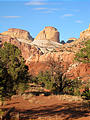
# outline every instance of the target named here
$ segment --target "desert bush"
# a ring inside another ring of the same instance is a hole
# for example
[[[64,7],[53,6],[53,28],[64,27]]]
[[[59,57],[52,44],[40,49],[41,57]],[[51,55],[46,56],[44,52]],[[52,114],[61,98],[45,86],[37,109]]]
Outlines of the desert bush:
[[[80,84],[78,83],[81,81],[75,80],[71,80],[67,79],[65,74],[63,73],[65,72],[61,63],[60,59],[59,58],[56,62],[53,58],[50,58],[50,61],[48,61],[49,66],[49,70],[44,72],[40,72],[37,76],[38,77],[36,77],[39,84],[43,85],[43,87],[45,87],[47,89],[51,90],[51,92],[53,92],[55,94],[66,93],[70,94],[74,94],[74,90],[76,87],[77,89]],[[75,94],[77,94],[76,92]]]
[[[70,80],[66,78],[67,77],[62,74],[59,75],[59,73],[57,77],[57,75],[53,76],[52,75],[50,71],[44,71],[46,72],[41,72],[38,74],[36,78],[37,78],[38,84],[42,85],[42,87],[46,87],[45,88],[50,90],[52,93],[57,94],[63,93],[73,95],[80,95],[79,87],[81,86],[81,81],[76,79],[77,80]]]
[[[81,88],[74,88],[74,90],[73,95],[77,96],[81,96],[80,89]]]
[[[90,63],[90,40],[88,40],[85,44],[85,48],[82,48],[77,54],[76,52],[75,59],[76,60],[80,62],[86,63]]]
[[[84,99],[89,100],[90,100],[90,91],[88,86],[85,86],[85,88],[82,94],[81,95]]]
[[[26,90],[29,88],[29,85],[24,83],[19,83],[16,91],[17,94],[22,95],[25,91]]]
[[[53,87],[54,82],[53,81],[51,77],[51,75],[49,71],[44,71],[46,72],[40,72],[37,77],[38,84],[41,84],[41,86],[47,88],[45,89],[50,89],[50,91]]]
[[[70,84],[71,85],[67,85],[64,89],[64,93],[65,93],[77,96],[78,95],[79,97],[80,93],[80,88],[82,84],[81,80],[75,79],[73,80],[67,80]]]

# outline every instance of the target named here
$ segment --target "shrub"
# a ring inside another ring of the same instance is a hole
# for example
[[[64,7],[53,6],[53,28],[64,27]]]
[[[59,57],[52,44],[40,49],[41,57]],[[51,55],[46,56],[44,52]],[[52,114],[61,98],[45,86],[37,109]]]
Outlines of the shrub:
[[[25,91],[25,90],[29,88],[29,85],[28,85],[24,83],[19,83],[16,91],[17,94],[22,95]]]
[[[44,88],[51,90],[51,92],[55,93],[53,94],[57,94],[64,93],[74,95],[80,95],[79,86],[80,88],[81,82],[82,81],[75,79],[77,80],[70,80],[65,77],[67,76],[62,76],[64,75],[59,73],[58,75],[52,76],[51,72],[49,71],[44,71],[46,72],[41,72],[37,75],[36,79],[37,79],[38,84],[42,85],[42,87],[46,87]]]
[[[64,93],[65,93],[73,95],[80,95],[80,90],[79,90],[82,84],[81,80],[75,79],[73,80],[68,80],[67,79],[68,83],[71,83],[64,88]]]
[[[54,84],[52,79],[51,76],[50,72],[48,71],[44,71],[46,72],[40,72],[37,77],[37,79],[38,83],[42,85],[42,87],[46,87],[44,88],[49,89],[51,90],[53,88],[53,84]]]
[[[85,99],[88,100],[90,100],[90,91],[88,86],[86,86],[84,91],[83,92],[81,96]]]
[[[54,93],[56,94],[63,93],[74,94],[74,88],[78,87],[79,86],[79,82],[81,81],[75,80],[68,80],[64,74],[64,72],[65,72],[61,63],[60,59],[59,58],[56,62],[53,58],[50,58],[49,62],[48,60],[49,69],[48,71],[42,72],[37,75],[37,79],[38,83],[42,85],[46,88],[50,90]]]
[[[90,63],[90,40],[88,40],[85,45],[86,45],[86,47],[81,49],[75,56],[75,60],[79,61],[80,62],[86,63]]]

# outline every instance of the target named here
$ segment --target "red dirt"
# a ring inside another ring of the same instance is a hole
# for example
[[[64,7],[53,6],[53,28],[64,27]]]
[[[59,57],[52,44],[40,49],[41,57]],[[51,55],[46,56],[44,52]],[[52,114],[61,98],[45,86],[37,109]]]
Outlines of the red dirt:
[[[15,107],[15,112],[18,113],[19,111],[20,116],[20,120],[33,120],[31,119],[40,120],[90,120],[90,110],[89,108],[90,106],[88,105],[84,102],[79,101],[75,102],[76,101],[70,102],[63,100],[64,101],[59,100],[57,96],[56,97],[54,96],[45,96],[41,95],[39,96],[32,96],[28,98],[20,97],[22,96],[17,96],[8,101],[5,102],[7,103],[0,108],[4,108],[8,109],[12,107]]]

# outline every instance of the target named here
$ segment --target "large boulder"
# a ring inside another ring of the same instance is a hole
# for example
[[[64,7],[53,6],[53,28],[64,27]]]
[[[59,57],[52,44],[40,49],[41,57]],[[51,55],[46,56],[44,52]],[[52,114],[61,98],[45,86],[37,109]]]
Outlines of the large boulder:
[[[9,37],[16,38],[22,40],[27,40],[25,41],[32,42],[33,40],[33,39],[28,31],[14,28],[10,28],[12,29],[7,29],[9,30],[2,33],[0,34],[2,35],[11,36]]]
[[[36,37],[35,40],[48,40],[52,41],[60,43],[58,42],[60,42],[59,37],[59,33],[56,28],[49,26],[47,27],[46,27],[41,31],[40,32]]]

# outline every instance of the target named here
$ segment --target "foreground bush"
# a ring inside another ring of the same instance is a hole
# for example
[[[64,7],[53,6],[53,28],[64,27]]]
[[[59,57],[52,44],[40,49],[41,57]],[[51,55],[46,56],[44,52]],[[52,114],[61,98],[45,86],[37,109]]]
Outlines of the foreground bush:
[[[1,48],[0,49],[0,97],[3,98],[13,96],[11,95],[16,94],[21,83],[22,84],[24,85],[22,86],[26,86],[26,85],[29,79],[28,68],[24,63],[24,60],[21,55],[21,51],[15,46],[10,44],[11,43],[5,43],[3,47]]]
[[[56,62],[54,59],[54,58],[51,57],[48,61],[48,65],[49,67],[48,71],[41,72],[36,76],[36,81],[35,79],[33,80],[38,82],[36,83],[40,84],[47,89],[51,90],[52,92],[56,94],[61,93],[74,94],[74,92],[75,88],[79,88],[79,85],[81,85],[81,81],[77,80],[70,80],[66,78],[65,71],[64,67],[62,65],[63,60],[62,62],[59,57]]]
[[[88,86],[86,86],[84,91],[83,92],[81,96],[85,99],[88,100],[90,100],[90,91]]]
[[[46,72],[42,72],[37,75],[36,80],[37,82],[38,80],[38,84],[40,84],[47,89],[48,89],[54,93],[57,94],[63,93],[67,94],[76,95],[80,95],[79,86],[80,88],[81,82],[82,81],[76,80],[70,80],[68,79],[64,76],[60,74],[61,75],[57,77],[57,75],[53,77],[50,73],[50,71],[44,71]]]

